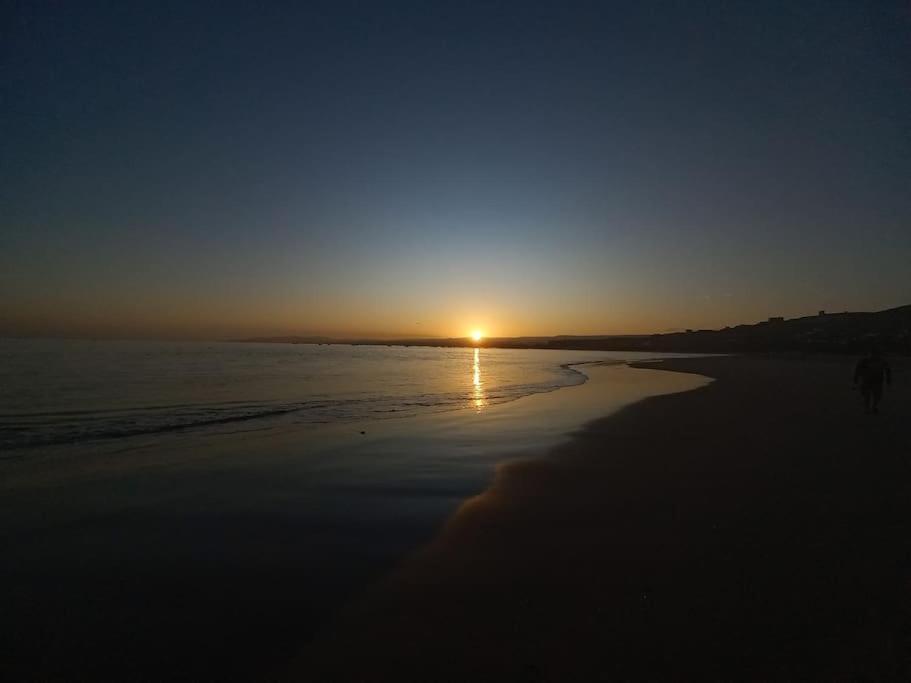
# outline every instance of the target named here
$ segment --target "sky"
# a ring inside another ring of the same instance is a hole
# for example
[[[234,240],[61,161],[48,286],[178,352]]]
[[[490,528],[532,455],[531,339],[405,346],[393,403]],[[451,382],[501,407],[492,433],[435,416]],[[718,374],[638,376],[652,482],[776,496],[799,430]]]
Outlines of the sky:
[[[906,0],[882,1],[470,2],[42,2],[4,3],[0,32],[0,334],[214,339],[249,335],[462,336],[477,328],[491,336],[640,333],[721,326],[826,310],[876,310],[911,303],[911,9]]]

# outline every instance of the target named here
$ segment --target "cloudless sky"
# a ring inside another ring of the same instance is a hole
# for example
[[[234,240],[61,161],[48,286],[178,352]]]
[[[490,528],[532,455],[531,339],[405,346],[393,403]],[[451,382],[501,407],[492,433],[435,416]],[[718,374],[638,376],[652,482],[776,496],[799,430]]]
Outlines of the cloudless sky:
[[[717,326],[831,310],[873,310],[911,303],[911,13],[907,1],[669,2],[334,2],[25,2],[5,5],[0,32],[0,334],[72,334],[219,338],[247,334],[462,335],[477,327],[492,335],[630,333]]]

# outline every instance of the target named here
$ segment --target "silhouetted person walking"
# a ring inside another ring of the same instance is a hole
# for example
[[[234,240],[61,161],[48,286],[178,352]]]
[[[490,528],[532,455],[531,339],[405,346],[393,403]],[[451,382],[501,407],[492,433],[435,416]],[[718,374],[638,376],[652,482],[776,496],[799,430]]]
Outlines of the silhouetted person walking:
[[[857,363],[854,374],[854,385],[860,384],[860,388],[863,398],[866,413],[878,413],[878,406],[882,396],[884,382],[891,386],[891,369],[889,365],[882,357],[878,349],[873,348],[868,355]]]

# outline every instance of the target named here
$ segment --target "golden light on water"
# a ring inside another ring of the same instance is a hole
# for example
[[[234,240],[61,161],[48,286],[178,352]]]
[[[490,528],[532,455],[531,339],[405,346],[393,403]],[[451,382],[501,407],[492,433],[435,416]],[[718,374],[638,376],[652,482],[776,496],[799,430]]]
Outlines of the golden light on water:
[[[482,382],[480,366],[480,349],[475,347],[474,352],[472,385],[473,383],[472,403],[476,411],[480,412],[487,404]]]

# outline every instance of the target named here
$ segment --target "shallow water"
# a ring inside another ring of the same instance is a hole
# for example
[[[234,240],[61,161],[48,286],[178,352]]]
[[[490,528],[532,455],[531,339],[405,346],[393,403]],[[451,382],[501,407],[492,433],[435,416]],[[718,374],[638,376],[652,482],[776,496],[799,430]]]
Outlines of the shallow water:
[[[32,411],[57,415],[78,409],[81,394],[86,416],[103,421],[119,401],[141,416],[148,405],[210,405],[210,396],[258,396],[260,401],[291,400],[325,386],[340,388],[336,395],[368,394],[399,406],[421,395],[458,394],[460,404],[446,408],[428,401],[402,420],[365,411],[318,423],[303,409],[282,416],[100,438],[91,434],[75,442],[11,448],[0,464],[0,545],[8,559],[0,570],[0,600],[8,617],[0,627],[0,674],[12,679],[151,680],[174,677],[178,667],[186,679],[255,680],[284,665],[346,602],[432,535],[461,502],[485,488],[497,464],[518,454],[537,455],[587,422],[647,396],[696,388],[707,380],[692,375],[636,370],[610,363],[577,366],[585,375],[562,366],[565,362],[609,361],[635,354],[479,350],[462,349],[254,348],[245,362],[232,356],[247,349],[227,349],[233,370],[218,378],[217,364],[195,345],[189,359],[175,346],[166,351],[167,365],[143,360],[137,347],[89,350],[30,364],[34,378]],[[307,380],[300,354],[337,353],[323,374]],[[78,381],[81,358],[89,358],[109,382]],[[67,366],[66,403],[53,394],[66,384],[48,368]],[[15,402],[5,394],[5,424],[15,423]],[[356,380],[350,368],[371,363],[382,365]],[[142,402],[142,386],[155,387],[157,401]],[[187,368],[196,368],[197,382],[180,380]],[[550,392],[563,381],[591,380]],[[404,370],[397,382],[391,367]]]
[[[32,340],[0,340],[0,451],[22,457],[24,450],[59,444],[73,444],[182,430],[260,428],[281,424],[320,424],[414,416],[450,410],[479,410],[520,397],[582,383],[586,378],[568,364],[607,359],[627,360],[644,356],[640,353],[373,346]]]

